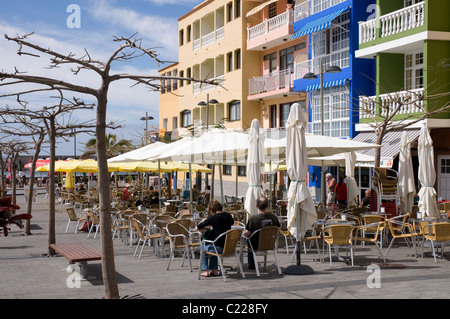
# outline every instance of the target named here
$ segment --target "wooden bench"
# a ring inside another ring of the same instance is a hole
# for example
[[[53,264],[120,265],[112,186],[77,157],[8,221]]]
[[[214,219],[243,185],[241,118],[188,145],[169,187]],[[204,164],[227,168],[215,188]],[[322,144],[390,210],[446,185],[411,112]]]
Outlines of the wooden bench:
[[[101,260],[101,253],[89,246],[85,244],[81,243],[64,243],[62,244],[51,244],[50,247],[67,259],[69,262],[69,264],[79,263],[80,267],[80,274],[82,281],[87,279],[87,261]]]

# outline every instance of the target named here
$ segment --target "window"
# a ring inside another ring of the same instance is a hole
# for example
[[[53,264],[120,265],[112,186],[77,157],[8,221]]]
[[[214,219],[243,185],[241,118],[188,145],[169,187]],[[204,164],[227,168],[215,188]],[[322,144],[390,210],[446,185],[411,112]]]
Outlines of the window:
[[[167,132],[168,128],[168,120],[169,119],[165,118],[163,120],[163,126],[164,130],[166,130]]]
[[[187,78],[191,78],[192,76],[192,72],[191,68],[188,68],[187,71]],[[188,86],[190,83],[191,85],[191,81],[187,81]]]
[[[424,1],[422,0],[404,0],[404,7],[408,7],[415,4],[422,2]]]
[[[179,87],[183,87],[184,86],[184,82],[183,80],[179,80]],[[183,78],[184,76],[184,71],[181,70],[180,73],[180,77]]]
[[[423,63],[423,52],[414,52],[416,53],[406,54],[405,57],[405,90],[411,90],[416,89],[423,88],[424,83]]]
[[[263,57],[264,62],[265,61],[269,61],[269,73],[271,73],[276,72],[277,68],[277,54],[275,51],[274,53],[268,54]]]
[[[229,72],[233,71],[233,56],[232,52],[228,52],[230,53],[227,53],[227,71]]]
[[[237,170],[238,176],[246,176],[246,166],[238,166],[238,172]]]
[[[171,92],[171,79],[167,79],[165,80],[166,86],[166,92]],[[173,72],[167,72],[166,75],[167,77],[171,77],[172,73]]]
[[[324,133],[326,136],[341,137],[349,137],[349,112],[350,106],[348,94],[349,87],[346,85],[344,86],[338,86],[324,89]],[[311,91],[310,105],[312,114],[312,122],[313,134],[321,134],[321,113],[320,90]]]
[[[285,104],[280,104],[280,127],[285,127],[286,122],[289,115],[290,109],[291,104],[289,103],[283,103]]]
[[[227,22],[229,22],[233,20],[233,3],[231,2],[230,1],[227,5]]]
[[[182,123],[182,127],[186,127],[190,125],[191,125],[191,111],[189,110],[187,110],[181,113]]]
[[[322,11],[330,7],[338,4],[346,0],[311,0],[312,15],[313,14]]]
[[[269,4],[268,11],[269,19],[275,17],[277,14],[277,2]]]
[[[241,15],[241,1],[239,0],[235,0],[235,18],[239,18]]]
[[[182,28],[179,32],[179,46],[182,46],[184,43],[184,31]]]
[[[232,175],[232,166],[230,165],[223,165],[223,175]]]
[[[241,50],[239,49],[235,51],[235,70],[240,69],[241,67]]]
[[[172,88],[173,90],[177,90],[178,88],[178,84],[176,79],[173,79],[172,82]],[[178,75],[178,70],[176,69],[175,68],[172,72],[174,77],[177,77]]]
[[[237,121],[241,119],[241,102],[239,101],[235,101],[229,104],[229,121]]]
[[[188,27],[187,25],[186,34],[186,41],[187,43],[191,42],[191,25],[189,25]]]
[[[172,120],[172,130],[174,130],[178,128],[178,117],[173,117]]]
[[[166,91],[166,81],[165,79],[161,79],[160,88],[161,94],[164,94]],[[165,73],[160,75],[163,77],[165,76]]]
[[[276,128],[277,126],[277,105],[271,105],[270,108],[270,128]]]

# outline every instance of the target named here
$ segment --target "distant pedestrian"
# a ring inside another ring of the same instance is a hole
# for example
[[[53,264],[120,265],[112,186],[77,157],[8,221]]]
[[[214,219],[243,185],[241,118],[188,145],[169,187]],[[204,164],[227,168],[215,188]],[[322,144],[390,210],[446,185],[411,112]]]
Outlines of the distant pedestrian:
[[[326,203],[328,207],[331,207],[334,203],[335,205],[336,195],[335,189],[336,185],[336,181],[334,177],[333,177],[331,173],[327,173],[326,176],[327,193],[326,194]]]
[[[343,175],[339,176],[338,181],[335,188],[336,196],[337,203],[344,206],[345,208],[347,205],[347,186],[345,180],[345,176],[341,176]]]

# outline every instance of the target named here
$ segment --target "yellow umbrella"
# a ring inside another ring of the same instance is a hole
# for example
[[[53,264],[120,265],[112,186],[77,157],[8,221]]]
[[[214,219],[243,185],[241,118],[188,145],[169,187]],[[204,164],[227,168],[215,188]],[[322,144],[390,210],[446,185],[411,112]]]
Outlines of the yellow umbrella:
[[[75,183],[74,179],[73,174],[72,172],[66,172],[65,187],[69,189],[71,189],[75,188]]]
[[[43,172],[48,172],[50,169],[50,164],[46,164],[46,165],[40,167],[36,169],[36,171]],[[55,161],[55,171],[57,171],[61,165],[63,165],[67,163],[67,161],[63,161],[61,160],[59,161]]]
[[[276,171],[285,171],[287,170],[287,166],[286,165],[270,164],[266,163],[265,166],[265,173],[274,173]]]
[[[161,164],[161,167],[165,167],[169,168],[173,171],[189,172],[189,165],[188,163],[176,162],[169,162],[166,164]],[[204,166],[197,164],[191,164],[191,171],[193,172],[210,173],[213,171],[212,170]]]
[[[153,162],[142,161],[142,162],[137,161],[135,162],[116,162],[108,163],[109,169],[111,170],[115,170],[123,172],[157,172],[158,170],[158,164]],[[166,167],[161,166],[161,172],[170,172],[171,170]]]

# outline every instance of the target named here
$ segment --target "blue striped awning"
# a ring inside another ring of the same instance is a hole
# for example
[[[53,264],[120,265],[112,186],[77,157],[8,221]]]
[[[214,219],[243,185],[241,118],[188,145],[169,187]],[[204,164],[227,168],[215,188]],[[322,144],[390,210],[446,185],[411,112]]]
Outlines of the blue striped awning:
[[[348,79],[342,79],[331,81],[325,82],[324,84],[324,88],[328,88],[338,86],[345,85],[350,79],[346,78]],[[306,92],[310,92],[311,91],[320,89],[320,83],[318,84],[311,85],[306,87]]]
[[[402,130],[400,131],[393,131],[386,134],[383,139],[381,148],[380,153],[381,158],[393,158],[397,156],[400,150],[401,143],[401,139],[403,132]],[[376,142],[376,136],[375,132],[362,132],[352,139],[352,140],[361,142],[374,143]],[[404,131],[406,131],[410,142],[414,141],[419,137],[420,133],[420,129],[408,129]],[[361,151],[359,152],[371,156],[375,156],[375,149],[368,149],[370,150]]]
[[[340,15],[345,12],[351,9],[351,5],[347,7],[343,8],[334,12],[317,19],[308,23],[295,33],[291,38],[291,40],[300,37],[316,32],[320,31],[324,29],[330,28],[331,22]]]

